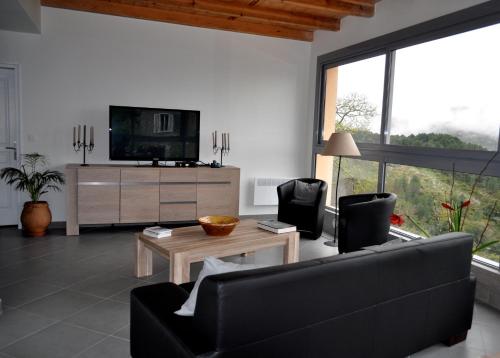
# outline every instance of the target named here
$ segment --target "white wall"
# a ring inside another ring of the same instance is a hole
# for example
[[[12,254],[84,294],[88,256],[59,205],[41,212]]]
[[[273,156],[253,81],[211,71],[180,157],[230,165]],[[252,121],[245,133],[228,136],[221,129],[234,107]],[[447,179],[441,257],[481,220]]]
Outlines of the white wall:
[[[309,174],[310,139],[303,134],[309,132],[310,124],[306,119],[308,71],[310,60],[310,43],[249,35],[57,9],[42,8],[42,35],[37,35],[0,31],[0,63],[19,63],[21,67],[22,113],[22,153],[36,151],[48,155],[53,166],[63,170],[64,164],[81,161],[81,153],[74,153],[72,147],[72,127],[77,124],[94,125],[96,133],[96,148],[89,158],[91,163],[108,163],[108,108],[109,104],[169,108],[197,109],[201,111],[201,139],[200,160],[207,161],[214,159],[209,142],[211,132],[215,130],[231,132],[232,150],[226,163],[241,167],[240,214],[255,214],[276,212],[276,207],[253,207],[253,178],[258,176],[291,177],[303,176]],[[65,220],[64,193],[52,193],[47,196],[52,208],[54,221]]]
[[[308,120],[313,122],[317,56],[337,50],[411,26],[488,1],[486,0],[382,0],[376,4],[375,16],[371,18],[353,17],[347,17],[341,21],[341,32],[316,31],[311,51],[309,99],[308,110]],[[312,137],[312,127],[310,136]]]

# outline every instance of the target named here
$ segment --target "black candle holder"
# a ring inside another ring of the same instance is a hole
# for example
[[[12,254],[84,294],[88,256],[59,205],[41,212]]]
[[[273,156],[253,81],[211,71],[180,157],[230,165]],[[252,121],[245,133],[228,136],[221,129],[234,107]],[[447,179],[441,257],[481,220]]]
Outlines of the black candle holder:
[[[87,152],[90,153],[92,152],[95,146],[94,143],[94,129],[92,125],[90,128],[90,135],[89,142],[87,145],[86,125],[83,126],[83,141],[80,140],[81,128],[80,124],[79,126],[73,128],[73,148],[75,152],[83,151],[83,162],[80,166],[89,166],[86,162],[86,158]],[[78,138],[76,136],[76,131],[78,127]]]
[[[227,156],[229,154],[230,150],[230,142],[229,133],[221,133],[221,146],[217,146],[218,140],[218,135],[217,131],[216,131],[212,133],[212,139],[213,145],[212,149],[214,154],[220,153],[220,167],[223,167],[223,156]]]

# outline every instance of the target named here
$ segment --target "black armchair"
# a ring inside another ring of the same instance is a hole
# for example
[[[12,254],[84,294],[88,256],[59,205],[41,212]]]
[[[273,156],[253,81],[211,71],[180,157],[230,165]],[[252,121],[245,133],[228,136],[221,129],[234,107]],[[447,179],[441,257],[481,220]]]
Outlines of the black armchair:
[[[394,209],[397,197],[394,193],[370,193],[366,194],[344,196],[339,198],[339,218],[338,243],[339,253],[345,253],[359,250],[363,247],[382,244],[387,241],[390,225],[390,219]]]
[[[296,226],[302,237],[316,239],[320,237],[323,229],[324,213],[327,189],[327,183],[318,179],[302,178],[289,181],[277,187],[279,201],[278,216],[278,220]]]

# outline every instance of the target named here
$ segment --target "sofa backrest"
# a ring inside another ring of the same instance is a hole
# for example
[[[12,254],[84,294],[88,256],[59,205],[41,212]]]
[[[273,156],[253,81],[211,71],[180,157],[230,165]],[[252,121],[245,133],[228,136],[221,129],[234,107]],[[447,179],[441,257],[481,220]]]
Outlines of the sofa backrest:
[[[383,341],[384,337],[376,337],[386,332],[398,334],[400,315],[417,313],[413,327],[421,327],[425,332],[429,314],[448,316],[447,308],[439,304],[434,309],[428,306],[443,300],[439,293],[444,292],[448,306],[457,309],[453,304],[454,295],[467,286],[470,273],[472,239],[470,235],[461,233],[452,233],[429,239],[394,245],[370,247],[361,251],[293,264],[210,276],[204,279],[199,290],[194,319],[196,330],[207,340],[214,351],[223,353],[251,352],[255,348],[255,354],[266,347],[278,347],[281,340],[290,352],[289,356],[321,356],[327,352],[355,356],[353,349],[372,349],[365,352],[358,352],[360,356],[373,353],[376,339]],[[363,338],[373,342],[362,347],[344,339],[335,341],[339,335],[333,332],[350,332],[355,340]],[[400,349],[395,344],[396,356],[407,349],[404,343]],[[435,337],[424,338],[414,344],[420,346]],[[435,329],[438,335],[447,330],[438,325]],[[386,310],[387,305],[397,305],[398,309]],[[297,350],[307,350],[307,354],[300,355]],[[448,285],[460,285],[450,291]],[[390,317],[391,312],[395,312],[399,317]],[[288,354],[282,350],[275,354]],[[441,308],[442,313],[434,311]]]

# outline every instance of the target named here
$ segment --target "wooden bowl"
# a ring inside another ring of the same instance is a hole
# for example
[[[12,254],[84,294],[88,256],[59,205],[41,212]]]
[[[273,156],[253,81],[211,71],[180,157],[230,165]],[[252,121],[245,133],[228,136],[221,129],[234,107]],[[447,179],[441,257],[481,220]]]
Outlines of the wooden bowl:
[[[198,219],[198,221],[208,236],[225,236],[229,235],[240,221],[238,218],[230,216],[206,216]]]

